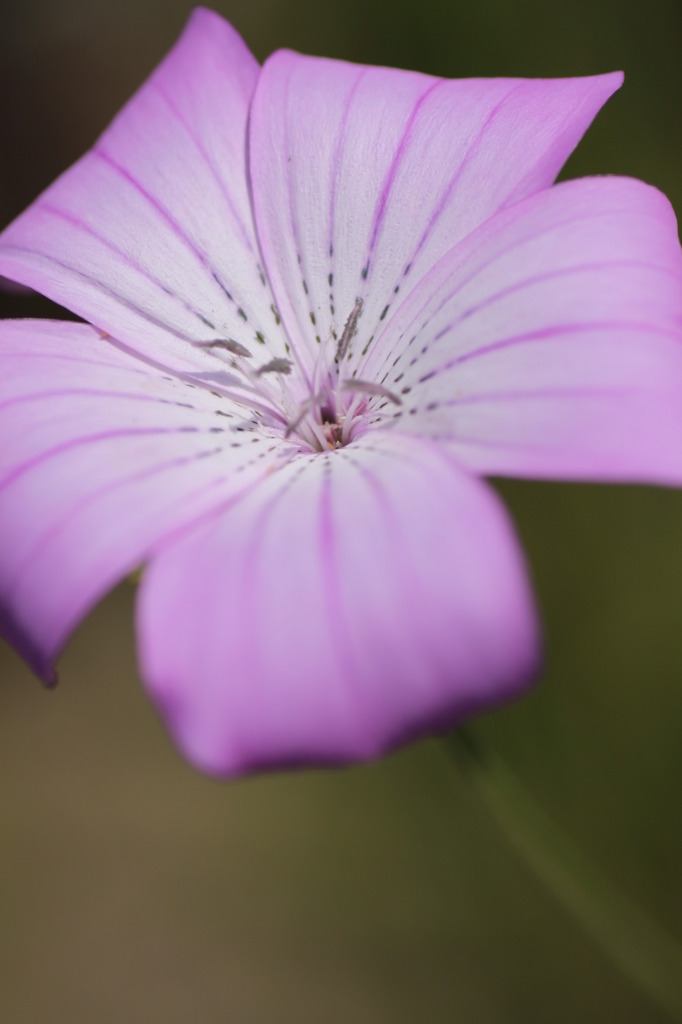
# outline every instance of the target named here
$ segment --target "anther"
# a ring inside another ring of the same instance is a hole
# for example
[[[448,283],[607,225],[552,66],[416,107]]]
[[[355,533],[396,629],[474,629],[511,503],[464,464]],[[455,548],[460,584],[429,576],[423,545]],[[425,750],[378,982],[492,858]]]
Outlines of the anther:
[[[258,368],[255,372],[256,377],[269,373],[278,373],[286,375],[290,374],[293,365],[291,361],[285,358],[275,358]]]
[[[358,320],[362,312],[364,304],[362,298],[357,298],[350,314],[347,320],[340,339],[339,340],[335,357],[335,362],[338,364],[344,359],[347,353],[351,342],[357,331]]]
[[[384,397],[396,405],[402,405],[402,399],[380,384],[365,381],[357,379],[348,379],[341,383],[342,390],[356,391],[374,396]]]
[[[207,349],[223,349],[234,355],[249,358],[251,358],[251,352],[244,346],[233,339],[230,338],[226,339],[214,339],[206,341],[193,341],[192,344],[196,347]]]

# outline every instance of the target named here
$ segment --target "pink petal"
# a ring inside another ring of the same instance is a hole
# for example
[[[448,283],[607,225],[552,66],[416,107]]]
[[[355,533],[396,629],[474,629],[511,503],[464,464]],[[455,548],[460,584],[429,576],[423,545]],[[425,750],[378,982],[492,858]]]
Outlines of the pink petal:
[[[121,577],[144,562],[161,539],[239,494],[286,459],[286,446],[254,431],[249,419],[208,392],[161,375],[107,343],[88,325],[43,321],[3,321],[0,332],[0,634],[13,643],[38,673],[48,680],[54,678],[53,661],[71,629],[95,601]]]
[[[424,274],[449,249],[498,210],[549,185],[601,106],[621,83],[620,74],[569,80],[441,80],[410,72],[367,67],[303,56],[283,51],[267,60],[256,87],[250,123],[250,162],[255,216],[268,272],[290,336],[307,340],[310,355],[334,333],[340,334],[358,296],[365,301],[356,346],[357,355]]]
[[[262,272],[252,221],[245,166],[246,125],[251,95],[260,69],[235,30],[214,13],[199,9],[193,14],[181,40],[91,150],[6,230],[0,240],[0,272],[40,291],[142,353],[181,369],[216,360],[189,343],[214,338],[235,337],[252,351],[266,346],[272,356],[285,356],[284,337]]]
[[[337,764],[366,759],[419,734],[443,730],[475,710],[514,696],[527,684],[537,664],[538,644],[532,601],[517,543],[496,496],[430,443],[379,432],[347,448],[299,459],[258,487],[248,498],[160,553],[143,579],[137,615],[143,677],[184,754],[201,769],[223,777],[256,769],[309,764]]]
[[[530,476],[682,483],[682,258],[675,219],[667,199],[654,189],[629,179],[601,178],[564,183],[501,213],[441,260],[386,328],[358,375],[377,381],[404,401],[396,411],[384,400],[376,403],[377,414],[390,415],[398,428],[452,443],[459,457],[476,472]]]

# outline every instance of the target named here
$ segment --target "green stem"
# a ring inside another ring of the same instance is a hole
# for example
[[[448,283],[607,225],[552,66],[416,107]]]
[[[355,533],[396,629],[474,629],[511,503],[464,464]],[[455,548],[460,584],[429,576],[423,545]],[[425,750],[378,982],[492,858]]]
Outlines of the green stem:
[[[674,1019],[682,1021],[682,944],[653,921],[611,883],[565,839],[508,768],[467,732],[460,731],[447,737],[444,742],[448,755],[462,767],[508,841],[525,863],[592,937],[613,964]]]

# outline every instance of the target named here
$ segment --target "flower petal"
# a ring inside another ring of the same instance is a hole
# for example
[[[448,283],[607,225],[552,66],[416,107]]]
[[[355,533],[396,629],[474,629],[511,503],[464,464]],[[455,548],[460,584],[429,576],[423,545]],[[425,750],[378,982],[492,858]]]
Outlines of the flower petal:
[[[4,232],[0,239],[0,272],[40,291],[137,350],[180,369],[215,363],[215,353],[199,351],[191,342],[232,337],[254,352],[261,347],[274,356],[285,356],[284,339],[260,263],[247,188],[245,154],[248,109],[259,67],[239,36],[219,16],[202,9],[196,10],[177,45],[86,156],[70,169]]]
[[[360,372],[403,398],[403,407],[393,410],[385,400],[374,401],[378,416],[390,416],[399,428],[454,443],[458,456],[475,471],[491,474],[682,483],[682,258],[674,215],[667,199],[654,189],[629,179],[601,178],[563,183],[498,215],[441,261],[387,326]]]
[[[366,67],[283,52],[274,54],[264,65],[254,95],[250,125],[249,150],[255,216],[267,270],[290,335],[307,339],[312,359],[317,346],[342,331],[358,297],[365,301],[355,351],[359,355],[386,316],[445,252],[501,208],[549,185],[601,106],[622,82],[619,74],[568,80],[441,80],[412,72]]]
[[[379,432],[343,449],[303,458],[272,477],[234,507],[160,553],[144,576],[137,610],[142,675],[184,754],[201,769],[222,776],[259,769],[308,764],[338,764],[370,758],[418,734],[444,730],[469,713],[513,696],[527,684],[537,665],[538,647],[535,618],[523,565],[511,527],[494,494],[430,443]]]
[[[54,677],[52,662],[76,622],[108,588],[146,559],[160,539],[224,503],[280,464],[287,450],[237,411],[208,392],[161,375],[101,339],[93,328],[80,324],[4,320],[0,332],[0,633],[20,651],[36,672],[48,681]]]

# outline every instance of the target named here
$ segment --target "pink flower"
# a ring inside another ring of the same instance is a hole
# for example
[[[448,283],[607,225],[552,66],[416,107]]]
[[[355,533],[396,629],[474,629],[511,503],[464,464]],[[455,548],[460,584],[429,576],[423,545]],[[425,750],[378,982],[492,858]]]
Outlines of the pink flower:
[[[450,727],[464,716],[521,692],[538,669],[538,628],[522,557],[505,511],[480,477],[488,473],[564,479],[682,482],[682,266],[674,216],[665,197],[638,181],[599,177],[551,186],[560,167],[622,77],[617,74],[573,80],[446,80],[278,52],[260,69],[236,33],[215,14],[198,9],[176,47],[87,155],[41,196],[0,238],[0,273],[47,295],[89,323],[5,321],[0,340],[0,630],[46,681],[69,632],[103,592],[143,563],[137,622],[142,676],[182,751],[197,767],[222,776],[273,766],[347,762],[370,758],[409,738]]]

